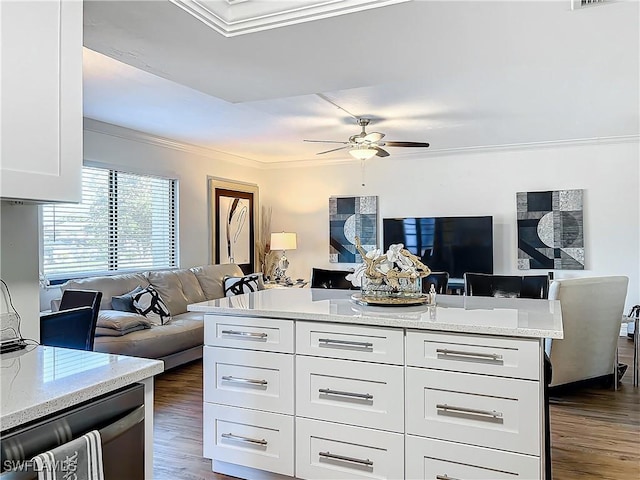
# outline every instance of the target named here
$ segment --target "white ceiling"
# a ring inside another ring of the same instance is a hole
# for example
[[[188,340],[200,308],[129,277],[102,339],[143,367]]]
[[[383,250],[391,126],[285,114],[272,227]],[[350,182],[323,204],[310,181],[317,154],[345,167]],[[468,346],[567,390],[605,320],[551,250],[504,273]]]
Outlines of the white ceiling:
[[[386,133],[385,140],[430,142],[430,149],[388,148],[393,158],[501,146],[637,136],[640,132],[639,2],[618,2],[572,11],[569,1],[508,1],[413,1],[227,38],[169,1],[84,1],[84,116],[259,162],[328,161],[350,158],[346,150],[319,156],[315,154],[336,145],[305,143],[302,139],[345,140],[360,130],[351,114],[373,119],[367,130]]]

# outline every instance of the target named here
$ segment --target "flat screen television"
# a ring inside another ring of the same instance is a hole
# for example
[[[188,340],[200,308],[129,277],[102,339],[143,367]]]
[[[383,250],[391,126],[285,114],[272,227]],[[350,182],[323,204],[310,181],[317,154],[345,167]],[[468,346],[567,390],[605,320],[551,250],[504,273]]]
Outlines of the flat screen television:
[[[449,273],[450,278],[463,278],[464,272],[486,273],[493,274],[493,225],[492,216],[475,216],[471,217],[437,217],[387,218],[383,219],[383,241],[385,252],[391,244],[403,243],[406,249],[415,255],[434,272],[445,271]]]

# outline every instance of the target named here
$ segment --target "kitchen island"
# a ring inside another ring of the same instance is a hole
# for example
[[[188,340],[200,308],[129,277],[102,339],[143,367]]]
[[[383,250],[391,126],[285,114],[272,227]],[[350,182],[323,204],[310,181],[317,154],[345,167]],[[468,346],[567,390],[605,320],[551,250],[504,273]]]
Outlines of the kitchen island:
[[[1,376],[0,429],[4,437],[17,429],[76,407],[89,404],[95,399],[117,391],[136,383],[144,384],[144,413],[145,471],[152,475],[153,459],[153,376],[162,372],[164,368],[162,361],[53,347],[29,345],[23,350],[3,354],[0,358],[2,372]]]
[[[190,305],[189,310],[205,312],[204,388],[204,455],[213,460],[212,470],[244,478],[367,478],[448,479],[459,478],[494,479],[511,478],[541,479],[545,476],[544,338],[562,338],[562,319],[559,301],[453,296],[438,296],[437,306],[388,307],[361,306],[351,299],[352,291],[311,289],[273,289]]]

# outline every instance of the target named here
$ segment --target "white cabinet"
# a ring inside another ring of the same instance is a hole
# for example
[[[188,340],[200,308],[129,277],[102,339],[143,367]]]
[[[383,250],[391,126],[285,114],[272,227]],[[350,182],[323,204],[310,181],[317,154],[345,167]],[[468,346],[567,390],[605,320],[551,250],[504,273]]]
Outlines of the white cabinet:
[[[203,360],[207,366],[204,373],[204,401],[293,415],[293,401],[292,388],[294,380],[293,369],[293,356],[275,353],[256,351],[241,351],[225,348],[220,348],[205,346]]]
[[[81,200],[82,150],[82,59],[83,5],[79,0],[0,2],[2,84],[0,102],[1,106],[0,159],[1,170],[0,197],[41,202],[77,202]]]
[[[402,433],[404,429],[404,370],[402,366],[372,364],[324,358],[296,356],[296,415],[312,418]]]
[[[403,365],[404,361],[404,333],[402,329],[394,329],[365,326],[344,325],[319,322],[296,322],[296,350],[298,354],[374,362]]]
[[[296,474],[297,478],[322,480],[331,479],[404,479],[404,435],[312,420],[296,418]]]
[[[205,403],[203,412],[204,422],[204,456],[221,461],[290,476],[294,475],[294,450],[293,446],[294,430],[294,418],[290,416]]]
[[[539,458],[535,457],[479,447],[406,435],[406,478],[414,480],[454,480],[458,479],[481,480],[540,480],[540,463]]]
[[[494,378],[484,376],[409,367],[407,371],[407,433],[433,438],[535,455],[540,455],[540,424],[539,417],[536,413],[540,408],[537,382],[516,379]]]
[[[493,480],[505,478],[542,479],[543,395],[541,376],[542,351],[540,341],[533,339],[322,322],[207,314],[205,320],[204,388],[205,414],[205,456],[213,459],[213,471],[250,479],[282,479],[281,475],[304,479],[458,479]]]

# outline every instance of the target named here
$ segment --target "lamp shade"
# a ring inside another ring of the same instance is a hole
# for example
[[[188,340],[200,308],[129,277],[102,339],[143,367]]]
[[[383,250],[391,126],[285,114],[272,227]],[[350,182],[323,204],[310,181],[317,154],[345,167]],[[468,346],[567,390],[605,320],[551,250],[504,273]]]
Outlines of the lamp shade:
[[[377,154],[377,150],[373,148],[363,147],[359,147],[361,148],[356,148],[349,150],[349,154],[355,158],[361,160],[367,160],[371,158]]]
[[[270,244],[270,250],[293,250],[297,248],[297,238],[296,233],[288,232],[282,232],[278,233],[271,233]]]

